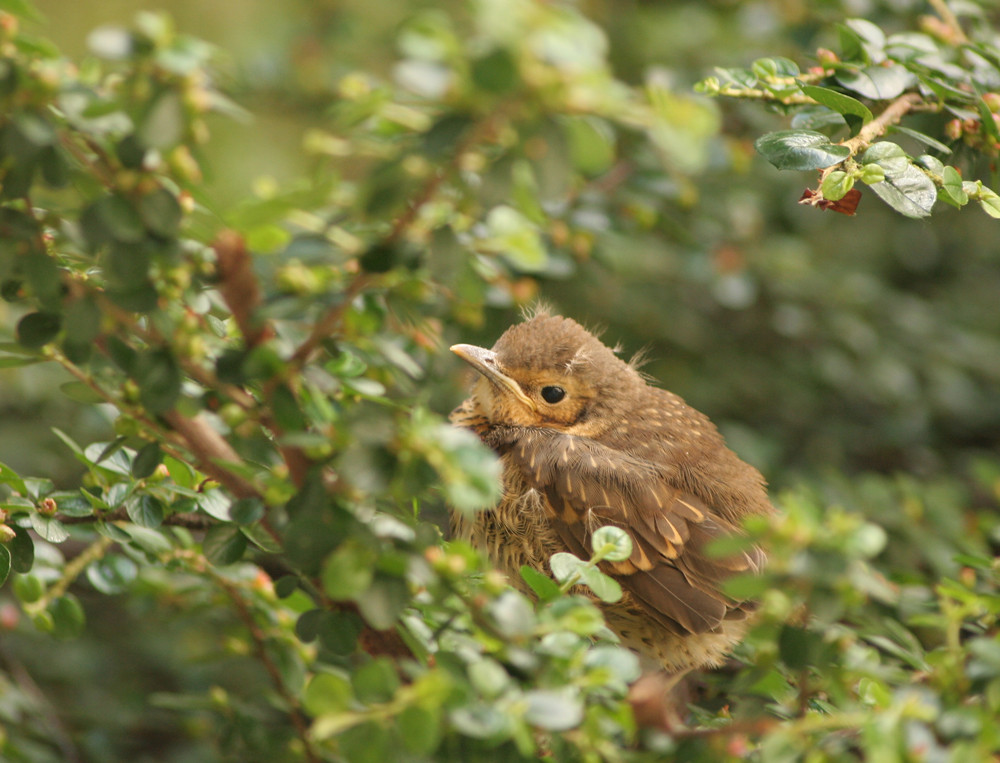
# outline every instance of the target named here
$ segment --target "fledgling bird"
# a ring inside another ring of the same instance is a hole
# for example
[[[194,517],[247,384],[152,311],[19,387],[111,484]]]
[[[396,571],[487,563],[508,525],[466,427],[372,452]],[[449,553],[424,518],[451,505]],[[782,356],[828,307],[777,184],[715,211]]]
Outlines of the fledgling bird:
[[[707,552],[711,540],[738,532],[743,516],[773,513],[761,474],[729,450],[712,422],[673,393],[649,385],[640,373],[575,321],[542,311],[507,330],[490,350],[460,343],[450,349],[479,373],[470,396],[451,415],[452,423],[472,430],[502,457],[503,497],[495,508],[470,516],[453,513],[452,533],[483,549],[512,583],[524,589],[519,569],[524,564],[546,572],[551,554],[564,550],[589,559],[591,532],[604,525],[615,525],[628,532],[634,544],[629,560],[600,563],[600,568],[622,584],[624,599],[604,606],[606,620],[625,645],[639,653],[645,671],[664,669],[676,675],[695,667],[719,664],[727,651],[744,636],[752,603],[733,599],[721,591],[721,583],[733,574],[761,568],[765,554],[756,548],[722,559]]]

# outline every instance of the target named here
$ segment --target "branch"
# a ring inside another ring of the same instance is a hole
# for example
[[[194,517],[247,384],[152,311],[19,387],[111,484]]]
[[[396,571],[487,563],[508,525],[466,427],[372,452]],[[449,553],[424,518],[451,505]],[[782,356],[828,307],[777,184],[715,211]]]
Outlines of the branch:
[[[88,524],[100,521],[111,522],[124,521],[131,522],[126,509],[122,507],[111,512],[100,514],[94,514],[86,516],[67,516],[59,514],[55,516],[63,525],[73,525]],[[193,530],[208,530],[217,523],[208,516],[192,513],[178,513],[167,516],[163,519],[163,525],[184,527]]]
[[[929,4],[948,27],[952,34],[952,40],[953,44],[960,45],[969,41],[963,30],[957,17],[944,0],[928,0]]]
[[[876,118],[864,125],[855,137],[845,141],[839,144],[850,148],[852,156],[868,146],[877,138],[885,134],[889,127],[897,123],[910,111],[924,99],[917,93],[905,93],[894,100]]]
[[[163,414],[163,418],[169,423],[183,446],[193,453],[198,460],[198,468],[204,473],[224,486],[237,498],[259,497],[260,493],[254,485],[240,476],[223,467],[223,463],[240,463],[242,459],[224,438],[210,426],[201,415],[189,418],[173,410]]]
[[[318,763],[321,759],[314,748],[309,735],[309,722],[297,698],[286,684],[279,668],[267,650],[267,636],[258,624],[250,607],[237,585],[216,572],[204,557],[192,554],[187,557],[197,571],[209,576],[225,593],[233,603],[240,618],[249,632],[258,659],[269,676],[277,692],[287,705],[290,719],[303,747],[304,759],[310,763]]]

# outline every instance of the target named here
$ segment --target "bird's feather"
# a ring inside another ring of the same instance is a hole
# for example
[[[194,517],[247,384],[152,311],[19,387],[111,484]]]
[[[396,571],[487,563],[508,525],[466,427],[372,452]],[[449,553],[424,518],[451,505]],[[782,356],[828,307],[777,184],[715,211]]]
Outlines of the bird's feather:
[[[714,557],[708,548],[714,539],[738,532],[738,528],[718,515],[701,498],[675,485],[677,470],[641,459],[591,439],[542,428],[514,428],[494,427],[487,438],[523,475],[527,483],[542,494],[550,523],[570,550],[587,557],[591,532],[603,525],[614,525],[628,532],[633,542],[633,552],[627,561],[602,563],[602,568],[620,582],[648,611],[652,617],[674,632],[702,633],[717,627],[722,621],[744,611],[744,605],[721,592],[721,582],[735,573],[759,566],[759,551],[727,557]]]

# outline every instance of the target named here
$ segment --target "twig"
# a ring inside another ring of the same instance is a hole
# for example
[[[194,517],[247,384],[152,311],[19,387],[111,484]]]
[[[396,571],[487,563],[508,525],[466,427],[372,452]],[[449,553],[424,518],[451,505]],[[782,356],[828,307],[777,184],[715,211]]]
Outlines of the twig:
[[[897,123],[923,99],[918,93],[905,93],[894,100],[876,117],[862,127],[856,136],[841,143],[844,147],[848,147],[853,155],[869,145],[877,138],[885,133],[889,127]]]
[[[237,586],[214,570],[203,557],[193,557],[191,561],[197,560],[195,566],[197,570],[207,575],[222,589],[233,603],[240,618],[247,629],[253,642],[256,655],[270,678],[277,692],[288,706],[290,718],[302,745],[306,760],[310,763],[319,763],[320,759],[309,736],[309,723],[297,698],[286,685],[279,668],[267,650],[267,637],[257,622],[249,605]]]
[[[242,477],[223,467],[223,463],[239,463],[243,461],[229,443],[210,426],[201,415],[189,418],[172,409],[163,415],[185,447],[193,453],[198,460],[198,468],[207,475],[226,487],[237,498],[255,497],[261,495],[256,487]]]
[[[110,512],[85,516],[68,516],[57,514],[56,518],[64,525],[75,525],[88,524],[100,521],[108,522],[125,521],[131,521],[125,508],[121,507]],[[178,513],[164,517],[162,524],[169,526],[178,526],[193,530],[208,530],[216,524],[210,517],[193,513]]]
[[[930,5],[952,31],[954,43],[959,45],[968,42],[968,38],[965,34],[957,17],[944,0],[928,0]]]

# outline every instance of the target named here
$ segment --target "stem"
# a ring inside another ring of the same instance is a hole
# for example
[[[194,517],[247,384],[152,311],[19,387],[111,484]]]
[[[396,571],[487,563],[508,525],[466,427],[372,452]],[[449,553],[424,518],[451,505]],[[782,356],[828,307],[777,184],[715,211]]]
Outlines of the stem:
[[[916,93],[905,93],[894,100],[874,119],[862,127],[855,137],[841,143],[850,149],[853,155],[870,145],[875,139],[883,135],[889,127],[897,123],[918,104],[922,101],[922,97]]]
[[[968,42],[968,39],[963,30],[957,17],[944,0],[927,0],[934,10],[948,26],[952,30],[954,37],[954,43],[960,45]]]
[[[309,735],[309,722],[297,698],[286,685],[278,667],[267,650],[267,636],[257,622],[249,604],[236,584],[217,573],[203,556],[195,554],[182,554],[196,571],[206,575],[225,593],[235,606],[238,616],[247,629],[253,643],[256,656],[269,676],[277,692],[288,706],[290,718],[303,747],[306,761],[310,763],[318,763],[321,759],[314,748]]]
[[[103,557],[113,543],[111,539],[102,536],[96,540],[77,556],[67,563],[59,580],[48,589],[42,597],[29,605],[25,605],[25,609],[30,612],[37,612],[44,611],[52,601],[64,595],[70,586],[83,572],[89,564]]]

